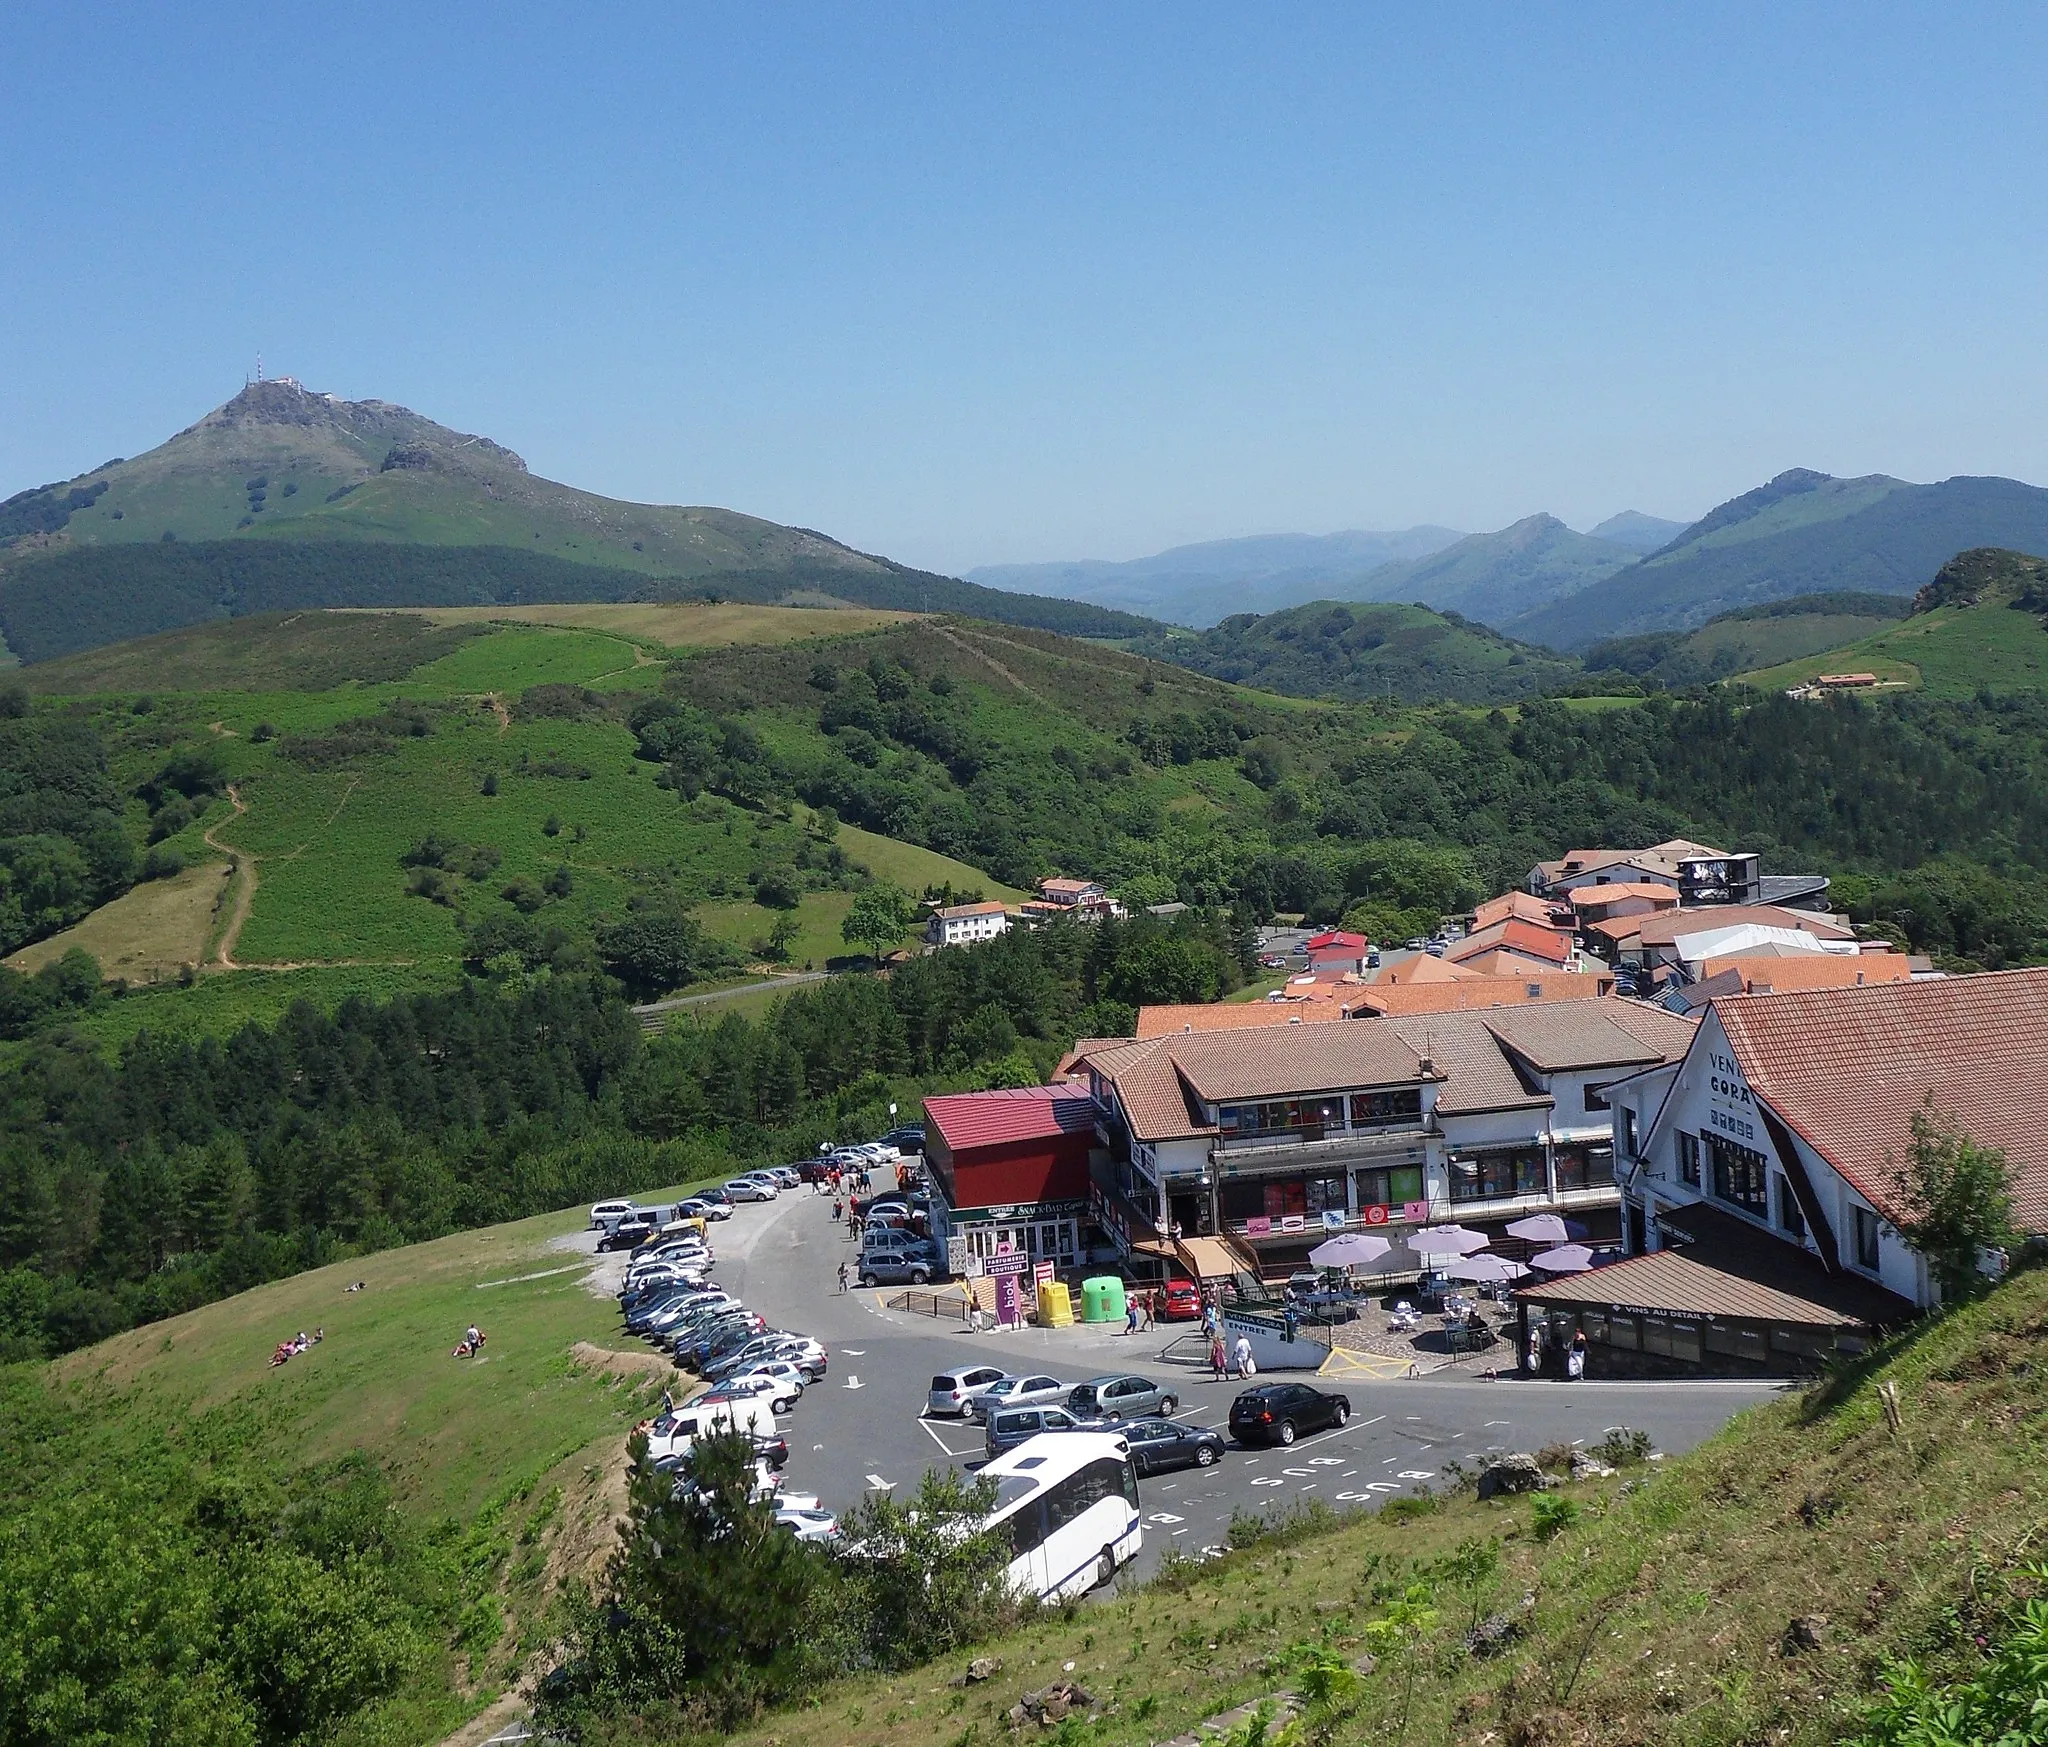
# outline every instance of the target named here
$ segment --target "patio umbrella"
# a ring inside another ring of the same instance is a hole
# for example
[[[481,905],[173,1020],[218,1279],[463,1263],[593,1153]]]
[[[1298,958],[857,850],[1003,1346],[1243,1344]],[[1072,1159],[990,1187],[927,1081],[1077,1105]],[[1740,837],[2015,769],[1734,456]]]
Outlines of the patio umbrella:
[[[1529,1270],[1519,1263],[1489,1253],[1476,1255],[1453,1262],[1444,1270],[1450,1277],[1470,1282],[1495,1283],[1515,1280],[1526,1276]]]
[[[1552,1213],[1540,1213],[1511,1222],[1504,1228],[1508,1234],[1534,1243],[1565,1244],[1574,1235],[1562,1217]]]
[[[1407,1248],[1414,1254],[1428,1256],[1443,1255],[1464,1256],[1485,1248],[1488,1240],[1484,1234],[1454,1224],[1449,1226],[1428,1227],[1407,1234],[1404,1240]]]
[[[1577,1243],[1564,1245],[1535,1255],[1530,1259],[1533,1266],[1550,1273],[1566,1273],[1590,1270],[1596,1265],[1594,1254],[1587,1246]]]
[[[1392,1247],[1386,1238],[1354,1233],[1337,1236],[1319,1245],[1309,1252],[1308,1261],[1317,1268],[1346,1268],[1367,1266],[1385,1256]]]

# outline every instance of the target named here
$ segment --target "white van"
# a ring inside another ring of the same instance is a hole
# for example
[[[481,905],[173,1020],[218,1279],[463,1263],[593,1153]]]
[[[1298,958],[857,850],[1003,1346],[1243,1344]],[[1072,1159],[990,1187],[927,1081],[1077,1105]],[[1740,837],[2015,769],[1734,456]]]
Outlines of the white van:
[[[721,1432],[736,1432],[758,1439],[771,1439],[778,1435],[774,1414],[765,1398],[720,1401],[701,1407],[686,1403],[657,1419],[648,1431],[648,1453],[650,1461],[689,1453],[697,1437]]]
[[[590,1209],[589,1229],[601,1229],[616,1225],[626,1214],[635,1211],[636,1204],[629,1199],[619,1200],[604,1200],[592,1205]]]

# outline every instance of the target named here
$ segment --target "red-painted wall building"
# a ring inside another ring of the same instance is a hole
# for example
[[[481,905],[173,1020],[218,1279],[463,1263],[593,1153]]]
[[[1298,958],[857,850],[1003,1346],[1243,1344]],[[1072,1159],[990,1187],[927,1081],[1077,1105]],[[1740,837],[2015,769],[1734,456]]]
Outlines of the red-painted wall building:
[[[1088,1154],[1095,1145],[1096,1105],[1083,1087],[1060,1085],[938,1096],[926,1100],[925,1161],[947,1206],[945,1220],[949,1236],[965,1236],[972,1256],[985,1256],[1004,1244],[1068,1265],[1078,1257],[1089,1186]]]

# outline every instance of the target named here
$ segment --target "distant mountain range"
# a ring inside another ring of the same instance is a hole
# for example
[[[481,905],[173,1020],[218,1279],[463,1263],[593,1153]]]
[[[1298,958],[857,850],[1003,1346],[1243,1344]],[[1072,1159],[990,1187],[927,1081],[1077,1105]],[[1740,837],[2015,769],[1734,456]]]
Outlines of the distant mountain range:
[[[820,533],[717,508],[626,503],[535,476],[513,450],[381,400],[350,401],[278,379],[255,383],[157,448],[0,501],[0,627],[18,657],[29,661],[224,615],[311,606],[452,604],[698,596],[952,612],[1088,636],[1125,636],[1152,631],[1151,622],[1070,601],[991,590],[864,553]]]
[[[1549,514],[1532,515],[1499,532],[1459,536],[1434,527],[1383,535],[1273,536],[1184,548],[1128,563],[985,567],[969,573],[975,580],[1137,605],[1158,618],[1201,628],[1242,612],[1274,612],[1316,600],[1408,602],[1459,614],[1526,642],[1575,653],[1605,639],[1697,627],[1728,612],[1798,596],[1847,592],[1910,597],[1955,553],[1980,546],[2048,553],[2048,490],[2011,479],[1967,476],[1922,485],[1883,475],[1846,479],[1795,468],[1722,504],[1687,527],[1630,510],[1579,534]],[[1415,548],[1367,567],[1364,560],[1400,540]]]
[[[1849,590],[1911,596],[1959,551],[1980,546],[2048,553],[2048,490],[2003,478],[1959,477],[1933,484],[1914,484],[1879,474],[1849,480],[1797,468],[1725,503],[1648,557],[1585,588],[1504,620],[1502,628],[1518,637],[1571,651],[1605,638],[1696,625],[1732,609],[1805,594]]]
[[[1071,598],[1201,628],[1241,612],[1273,612],[1324,599],[1421,603],[1494,623],[1590,585],[1682,533],[1684,525],[1629,510],[1611,518],[1589,534],[1576,533],[1552,516],[1539,514],[1494,533],[1470,535],[1430,524],[1396,531],[1349,531],[1326,535],[1278,534],[1195,544],[1132,560],[982,566],[966,573],[975,584]]]
[[[992,588],[1066,597],[1193,626],[1207,625],[1238,611],[1272,611],[1342,592],[1346,584],[1385,567],[1437,553],[1464,538],[1457,530],[1425,525],[1397,531],[1347,531],[1324,535],[1284,534],[1246,537],[1181,546],[1147,557],[1121,562],[1099,560],[983,566],[966,572],[967,580]]]

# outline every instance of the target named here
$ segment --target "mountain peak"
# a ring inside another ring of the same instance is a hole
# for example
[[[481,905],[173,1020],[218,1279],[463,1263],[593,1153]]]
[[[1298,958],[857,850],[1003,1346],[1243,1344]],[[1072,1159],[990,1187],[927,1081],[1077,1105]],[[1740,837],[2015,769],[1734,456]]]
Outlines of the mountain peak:
[[[254,380],[180,436],[209,432],[261,436],[330,431],[354,441],[388,440],[392,444],[462,452],[465,461],[493,463],[523,473],[528,469],[522,457],[492,439],[451,429],[398,404],[376,399],[351,401],[331,393],[311,390],[292,377]]]

